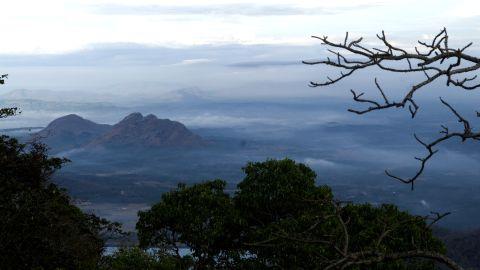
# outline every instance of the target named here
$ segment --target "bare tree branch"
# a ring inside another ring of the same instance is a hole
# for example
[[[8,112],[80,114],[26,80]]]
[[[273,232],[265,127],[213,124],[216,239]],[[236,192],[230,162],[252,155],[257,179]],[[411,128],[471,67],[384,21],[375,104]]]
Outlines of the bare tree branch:
[[[426,164],[439,150],[434,150],[434,147],[443,142],[450,139],[455,137],[460,138],[462,142],[469,139],[474,140],[480,140],[480,132],[475,132],[472,130],[470,122],[458,113],[451,105],[441,98],[440,99],[441,103],[447,107],[457,118],[459,123],[463,124],[463,131],[451,132],[447,126],[441,125],[442,129],[439,133],[444,135],[429,143],[426,143],[420,139],[414,134],[415,139],[427,150],[427,155],[421,158],[415,157],[420,162],[420,166],[416,173],[411,177],[407,178],[403,178],[395,175],[391,173],[387,170],[384,171],[388,176],[392,178],[411,185],[411,189],[414,190],[414,184],[419,178],[425,170]]]
[[[471,47],[473,43],[468,44],[460,48],[454,49],[449,46],[449,37],[445,27],[429,42],[417,41],[421,48],[415,47],[413,53],[396,45],[388,40],[383,30],[377,37],[382,47],[369,47],[362,45],[363,38],[354,39],[350,41],[348,31],[342,43],[335,43],[329,40],[327,36],[319,37],[314,35],[313,38],[320,40],[336,58],[316,61],[302,61],[306,64],[313,65],[320,64],[340,69],[340,75],[334,78],[327,77],[324,82],[310,82],[310,87],[327,86],[338,82],[359,70],[374,66],[388,72],[401,73],[415,73],[420,72],[424,74],[425,78],[411,86],[398,101],[391,101],[386,94],[376,77],[374,81],[383,101],[378,101],[364,97],[364,92],[359,93],[351,89],[354,101],[368,106],[363,109],[348,109],[348,111],[361,115],[369,112],[392,108],[403,108],[408,107],[411,117],[415,117],[420,107],[416,102],[414,98],[417,91],[444,77],[448,86],[454,86],[466,90],[472,90],[480,88],[477,75],[467,75],[480,69],[480,58],[466,53],[467,49]],[[442,125],[441,137],[427,144],[414,133],[415,138],[427,151],[427,156],[414,158],[421,162],[418,170],[410,177],[400,177],[385,169],[386,175],[403,183],[410,184],[413,191],[414,184],[424,172],[427,162],[439,151],[433,147],[447,140],[457,137],[464,141],[468,139],[480,140],[480,133],[472,131],[470,123],[457,112],[451,105],[440,98],[442,104],[446,106],[464,126],[463,131],[451,132],[446,126]],[[476,115],[480,117],[480,112]]]
[[[329,41],[328,36],[311,36],[319,40],[328,47],[328,51],[336,56],[334,60],[329,57],[325,60],[303,61],[304,64],[313,65],[325,65],[340,69],[340,75],[334,78],[327,77],[324,82],[310,82],[311,87],[327,86],[338,82],[359,70],[375,66],[386,71],[399,73],[422,72],[428,78],[413,85],[405,94],[401,100],[387,102],[383,93],[385,104],[375,106],[361,111],[351,109],[350,111],[361,114],[375,110],[385,109],[394,107],[403,108],[410,102],[409,110],[413,118],[419,108],[414,101],[414,95],[418,90],[442,77],[446,77],[446,85],[452,85],[467,90],[472,90],[480,87],[480,83],[473,83],[478,76],[467,76],[466,74],[480,69],[480,58],[464,53],[473,43],[457,49],[449,48],[447,31],[444,27],[433,39],[430,43],[417,41],[427,52],[422,52],[416,47],[413,53],[394,45],[387,38],[383,30],[377,37],[383,46],[382,48],[368,48],[361,43],[363,38],[350,41],[348,31],[342,44]],[[406,63],[408,67],[389,66],[389,63]],[[375,102],[372,100],[358,99],[359,95],[354,94],[355,101],[364,103],[368,101]],[[453,64],[445,64],[449,60],[455,60]],[[462,78],[453,78],[459,76]]]

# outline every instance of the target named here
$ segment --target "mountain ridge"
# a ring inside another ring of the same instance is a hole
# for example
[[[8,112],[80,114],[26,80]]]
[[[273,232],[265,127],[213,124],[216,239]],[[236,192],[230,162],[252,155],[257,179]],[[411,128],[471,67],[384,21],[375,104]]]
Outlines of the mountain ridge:
[[[51,122],[43,129],[32,136],[37,139],[38,139],[48,145],[52,149],[58,151],[62,151],[80,147],[87,143],[96,137],[109,130],[112,126],[105,124],[98,124],[92,121],[83,118],[75,114],[69,114],[56,119]]]
[[[113,125],[103,124],[99,124],[75,114],[70,114],[56,119],[49,123],[47,127],[36,133],[34,137],[47,144],[54,152],[70,150],[77,148],[126,148],[133,147],[140,148],[145,147],[154,148],[177,147],[193,147],[206,145],[206,142],[199,136],[191,131],[181,123],[167,119],[159,119],[155,115],[151,114],[144,116],[140,113],[136,112],[128,115],[122,120]]]
[[[113,126],[111,130],[91,142],[88,146],[95,146],[100,145],[108,147],[121,147],[125,146],[148,147],[183,147],[204,145],[205,143],[201,137],[188,130],[182,123],[166,119],[158,119],[155,115],[151,114],[144,116],[140,113],[136,112],[129,115]]]

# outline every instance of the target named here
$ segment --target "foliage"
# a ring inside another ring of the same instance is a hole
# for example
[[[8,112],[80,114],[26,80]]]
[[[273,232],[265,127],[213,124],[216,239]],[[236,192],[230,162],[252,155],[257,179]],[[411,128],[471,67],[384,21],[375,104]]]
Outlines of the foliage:
[[[100,267],[101,270],[149,270],[188,269],[192,264],[191,259],[187,256],[183,258],[177,258],[170,255],[150,253],[137,247],[131,248],[122,248],[113,254],[102,259],[102,264]]]
[[[238,192],[236,193],[235,202],[238,208],[247,216],[249,221],[256,223],[268,223],[277,221],[292,215],[298,215],[305,206],[310,203],[306,199],[312,197],[316,191],[315,184],[315,173],[309,168],[302,164],[295,164],[294,161],[286,159],[281,161],[271,160],[261,163],[248,163],[244,170],[246,175],[242,182],[238,184]]]
[[[342,203],[335,200],[329,187],[315,185],[315,173],[308,167],[288,159],[253,163],[248,163],[244,170],[246,175],[243,181],[238,184],[237,192],[232,195],[225,193],[225,181],[216,180],[190,186],[180,185],[177,189],[163,195],[160,201],[148,211],[140,212],[137,226],[141,247],[155,247],[175,255],[179,246],[184,245],[192,250],[192,254],[197,269],[222,268],[250,269],[275,268],[301,269],[324,268],[336,261],[341,261],[347,252],[353,254],[364,252],[381,252],[385,254],[415,250],[424,250],[443,254],[445,251],[441,242],[434,238],[424,219],[399,210],[394,205],[384,205],[377,207],[367,204]],[[350,267],[350,269],[434,269],[433,262],[417,259],[394,259],[365,266]]]
[[[226,263],[223,258],[229,258],[229,250],[235,246],[235,240],[239,231],[237,228],[241,222],[237,222],[234,208],[229,195],[224,192],[225,182],[220,180],[216,180],[188,187],[182,184],[178,186],[177,190],[163,194],[161,202],[153,206],[151,210],[139,213],[139,220],[137,224],[137,230],[141,232],[139,236],[140,247],[147,247],[153,246],[179,257],[179,244],[186,244],[192,251],[192,255],[198,260],[197,264],[202,266],[211,265],[221,261]]]
[[[51,182],[51,175],[68,160],[48,157],[45,145],[33,143],[28,147],[15,139],[0,135],[0,251],[0,269],[90,269],[95,267],[103,251],[104,242],[100,236],[100,232],[117,230],[119,225],[110,223],[93,215],[84,214],[80,209],[72,204],[66,192]]]
[[[96,269],[103,252],[104,238],[121,232],[119,223],[112,223],[107,220],[94,215],[84,213],[77,207],[73,205],[70,198],[66,192],[51,181],[51,176],[69,160],[48,156],[46,145],[34,142],[24,145],[16,139],[1,135],[0,141],[0,269]],[[15,115],[19,112],[17,108],[0,108],[0,119]],[[0,75],[0,84],[4,84],[7,74]]]

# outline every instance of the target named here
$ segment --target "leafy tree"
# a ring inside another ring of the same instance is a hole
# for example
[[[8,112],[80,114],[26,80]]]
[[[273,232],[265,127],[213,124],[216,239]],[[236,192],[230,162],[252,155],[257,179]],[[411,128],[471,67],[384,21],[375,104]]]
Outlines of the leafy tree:
[[[113,255],[104,257],[102,260],[101,270],[152,270],[187,269],[193,264],[188,256],[180,259],[167,254],[162,254],[150,253],[137,247],[132,248],[123,248],[114,253]]]
[[[180,257],[179,249],[184,245],[188,246],[192,252],[192,256],[196,258],[198,267],[204,268],[221,263],[228,264],[231,255],[229,251],[235,246],[235,239],[239,230],[235,229],[238,225],[236,213],[229,195],[224,192],[225,182],[220,179],[188,187],[180,183],[177,189],[171,192],[163,194],[160,202],[147,211],[139,212],[139,220],[136,226],[141,247],[155,247]]]
[[[118,229],[118,224],[112,224],[93,215],[85,214],[77,207],[72,204],[66,192],[51,182],[51,177],[54,172],[59,169],[66,160],[48,157],[45,145],[33,143],[29,148],[15,139],[1,136],[0,141],[0,192],[0,251],[0,269],[91,269],[95,267],[103,251],[104,242],[100,234],[105,231],[112,231]]]
[[[303,164],[297,164],[292,160],[286,159],[281,161],[273,160],[269,160],[265,162],[249,163],[243,169],[246,175],[242,182],[238,183],[238,190],[236,193],[235,202],[238,208],[241,209],[251,222],[261,224],[274,222],[293,215],[296,217],[309,202],[305,199],[312,197],[316,191],[315,183],[316,173]],[[327,193],[330,193],[328,188]]]
[[[158,264],[154,257],[149,254],[145,251],[139,248],[133,248],[129,249],[127,248],[123,248],[113,254],[113,255],[105,257],[103,260],[103,264],[102,269],[128,270],[150,270],[159,269]]]
[[[103,251],[104,241],[101,237],[103,233],[119,232],[119,224],[109,222],[94,215],[84,213],[77,207],[73,205],[65,190],[60,188],[50,180],[52,176],[68,160],[49,157],[45,145],[34,142],[28,145],[20,143],[18,140],[1,135],[0,141],[0,269],[95,269]],[[0,112],[0,118],[12,116],[18,112],[17,108],[2,108]],[[0,75],[0,84],[4,83],[8,75]]]
[[[238,184],[238,190],[230,197],[225,191],[225,182],[217,180],[189,186],[180,185],[177,189],[163,195],[160,202],[147,211],[139,213],[140,218],[137,226],[141,247],[155,247],[176,254],[178,246],[184,245],[192,250],[196,269],[223,268],[250,269],[276,268],[297,269],[331,268],[336,269],[344,266],[351,269],[434,269],[434,263],[415,256],[406,257],[408,252],[420,250],[426,254],[442,257],[445,251],[441,242],[433,237],[431,231],[424,218],[408,214],[391,205],[376,207],[366,204],[360,205],[335,201],[329,187],[315,185],[315,173],[308,167],[288,159],[253,163],[248,163],[244,170],[246,175],[243,181]],[[385,260],[377,260],[380,256]]]
[[[310,250],[311,246],[300,242],[292,242],[291,239],[278,237],[282,234],[289,234],[296,231],[307,230],[310,225],[315,223],[316,217],[327,215],[331,212],[331,206],[323,202],[330,202],[333,198],[330,188],[323,186],[317,187],[315,183],[316,173],[303,164],[298,164],[288,158],[283,160],[268,160],[264,162],[249,163],[243,169],[246,175],[242,182],[238,183],[238,189],[234,198],[236,207],[249,224],[244,233],[248,252],[253,254],[264,265],[280,265],[285,268],[292,268],[306,263],[312,259]]]

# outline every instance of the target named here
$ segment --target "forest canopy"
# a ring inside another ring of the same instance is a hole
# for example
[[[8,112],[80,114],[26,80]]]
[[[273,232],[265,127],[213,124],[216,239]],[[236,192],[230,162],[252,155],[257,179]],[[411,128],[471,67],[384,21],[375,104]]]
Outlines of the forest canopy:
[[[237,191],[233,194],[226,193],[224,180],[215,180],[189,186],[181,184],[173,191],[163,194],[160,201],[149,210],[140,212],[137,228],[141,248],[155,248],[163,252],[180,258],[179,249],[184,246],[190,249],[197,268],[258,269],[268,268],[295,269],[336,269],[349,266],[353,269],[434,269],[434,260],[424,260],[426,254],[440,258],[444,257],[445,249],[442,243],[432,235],[431,228],[423,217],[411,215],[392,205],[373,206],[369,204],[357,204],[336,201],[329,186],[315,184],[316,173],[306,166],[289,159],[249,163],[244,167],[245,177],[238,185]]]

